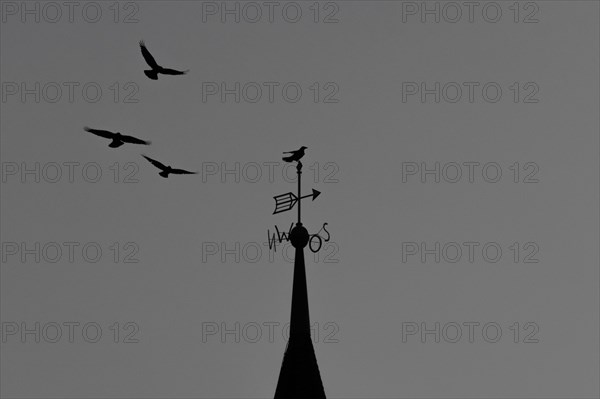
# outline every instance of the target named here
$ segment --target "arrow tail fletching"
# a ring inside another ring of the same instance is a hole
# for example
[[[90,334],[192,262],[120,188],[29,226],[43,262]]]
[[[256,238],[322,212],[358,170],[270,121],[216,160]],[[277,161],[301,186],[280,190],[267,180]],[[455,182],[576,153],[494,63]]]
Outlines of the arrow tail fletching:
[[[276,214],[288,211],[292,209],[296,203],[298,199],[293,193],[291,192],[272,197],[276,200],[276,206],[275,210],[273,214]]]

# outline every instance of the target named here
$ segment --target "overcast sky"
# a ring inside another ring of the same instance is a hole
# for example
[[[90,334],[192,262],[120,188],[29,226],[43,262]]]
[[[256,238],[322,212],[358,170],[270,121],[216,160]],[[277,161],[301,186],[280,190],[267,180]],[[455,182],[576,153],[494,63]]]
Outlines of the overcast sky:
[[[593,1],[482,2],[472,8],[460,3],[423,2],[365,1],[251,3],[183,1],[77,2],[73,5],[2,1],[1,46],[1,317],[2,325],[1,394],[11,398],[165,398],[256,398],[273,396],[285,348],[285,324],[289,321],[292,280],[292,250],[269,255],[266,230],[288,230],[296,212],[273,215],[273,196],[297,189],[293,168],[286,169],[280,153],[305,146],[303,192],[319,189],[321,197],[303,202],[303,224],[315,235],[326,221],[331,238],[316,256],[306,249],[311,322],[315,324],[315,349],[326,394],[332,398],[569,397],[590,398],[599,396],[599,206],[599,5]],[[138,43],[141,38],[161,66],[191,71],[186,75],[148,80]],[[110,141],[84,132],[84,126],[121,132],[152,141],[152,146],[107,147]],[[169,165],[201,173],[163,179],[142,153]]]

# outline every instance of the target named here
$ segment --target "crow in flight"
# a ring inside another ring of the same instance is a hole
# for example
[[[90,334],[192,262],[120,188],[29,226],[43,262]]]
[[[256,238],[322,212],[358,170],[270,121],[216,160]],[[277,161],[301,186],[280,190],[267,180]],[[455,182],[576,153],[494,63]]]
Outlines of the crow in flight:
[[[144,41],[139,42],[142,54],[146,62],[152,69],[150,70],[143,70],[147,77],[153,80],[158,80],[158,74],[173,75],[181,75],[186,74],[189,70],[184,71],[180,71],[163,67],[157,64],[154,58],[145,46]]]
[[[160,169],[159,175],[164,178],[168,178],[169,173],[170,174],[196,174],[199,172],[192,172],[181,169],[174,169],[170,166],[166,166],[160,162],[150,158],[145,155],[141,155],[146,159],[153,165],[159,169]]]
[[[285,152],[283,153],[286,154],[292,154],[292,155],[285,157],[281,158],[287,162],[291,162],[295,161],[299,162],[301,158],[305,155],[305,149],[308,147],[302,146],[301,148],[295,151]]]
[[[151,143],[150,141],[146,141],[133,137],[134,136],[123,135],[119,132],[115,133],[109,131],[103,130],[93,129],[86,126],[84,130],[91,133],[104,138],[112,139],[112,141],[108,146],[112,148],[116,148],[121,146],[126,143],[139,144],[146,145],[150,145]]]

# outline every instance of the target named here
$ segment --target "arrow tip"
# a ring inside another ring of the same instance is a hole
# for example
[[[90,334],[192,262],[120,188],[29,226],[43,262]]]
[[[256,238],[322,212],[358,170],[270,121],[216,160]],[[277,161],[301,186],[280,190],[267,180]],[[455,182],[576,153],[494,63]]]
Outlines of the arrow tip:
[[[312,197],[313,195],[312,200],[314,201],[321,193],[320,191],[313,189],[312,190]]]

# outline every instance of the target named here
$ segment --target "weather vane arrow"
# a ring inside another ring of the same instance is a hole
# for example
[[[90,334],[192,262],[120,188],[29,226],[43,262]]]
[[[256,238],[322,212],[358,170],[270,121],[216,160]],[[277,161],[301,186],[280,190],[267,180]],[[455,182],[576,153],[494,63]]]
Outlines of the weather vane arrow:
[[[273,197],[276,203],[276,207],[273,214],[277,214],[291,210],[296,204],[300,200],[312,197],[312,202],[322,193],[319,191],[312,188],[312,194],[306,195],[301,197],[297,197],[296,195],[291,192],[279,195]]]

